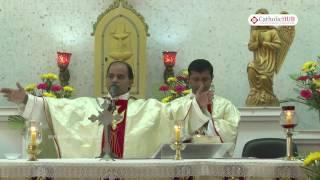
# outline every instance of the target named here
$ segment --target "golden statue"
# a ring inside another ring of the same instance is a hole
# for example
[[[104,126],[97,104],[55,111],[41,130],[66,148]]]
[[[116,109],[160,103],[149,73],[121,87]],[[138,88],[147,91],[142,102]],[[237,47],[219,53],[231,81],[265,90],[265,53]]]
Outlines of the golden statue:
[[[271,26],[251,26],[250,40],[248,44],[248,49],[253,52],[254,59],[248,64],[247,69],[249,83],[250,87],[250,91],[246,101],[246,106],[279,106],[279,101],[274,93],[273,88],[273,80],[274,74],[279,72],[289,48],[294,38],[295,32],[295,26],[281,26],[278,28]],[[268,11],[265,9],[259,9],[255,14],[268,14]],[[287,14],[287,12],[281,12],[281,14]]]

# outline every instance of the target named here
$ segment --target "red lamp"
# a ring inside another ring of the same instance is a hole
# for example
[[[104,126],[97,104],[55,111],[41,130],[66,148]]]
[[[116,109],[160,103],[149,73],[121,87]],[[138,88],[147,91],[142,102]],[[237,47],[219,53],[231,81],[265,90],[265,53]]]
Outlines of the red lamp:
[[[176,62],[176,56],[177,52],[173,51],[163,51],[163,60],[165,67],[164,75],[164,79],[165,83],[167,83],[167,79],[174,76],[174,72],[173,68]]]
[[[70,62],[72,53],[66,52],[57,52],[57,63],[60,70],[59,75],[60,82],[62,86],[65,86],[69,84],[70,74],[68,68],[68,66]]]
[[[176,56],[177,52],[171,51],[164,51],[163,54],[163,61],[165,66],[174,66],[176,61]]]
[[[61,68],[67,68],[70,62],[72,53],[64,52],[57,52],[57,63],[60,69]]]

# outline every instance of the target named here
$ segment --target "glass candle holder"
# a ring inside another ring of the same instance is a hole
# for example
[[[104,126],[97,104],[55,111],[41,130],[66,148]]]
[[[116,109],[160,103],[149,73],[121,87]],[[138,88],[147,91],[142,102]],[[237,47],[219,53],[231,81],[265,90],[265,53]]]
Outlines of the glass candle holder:
[[[296,115],[295,108],[294,106],[284,106],[283,105],[282,110],[280,117],[280,123],[283,128],[293,128],[298,124],[298,120]]]
[[[27,141],[26,140],[27,146],[27,152],[29,156],[29,161],[35,161],[37,160],[37,156],[40,152],[39,145],[41,143],[42,139],[42,135],[41,124],[39,121],[30,120],[26,122],[27,124],[27,133],[26,137]]]
[[[27,124],[27,144],[33,144],[33,145],[37,144],[37,145],[41,143],[42,139],[42,136],[41,123],[37,121],[31,120],[30,120],[26,122]]]

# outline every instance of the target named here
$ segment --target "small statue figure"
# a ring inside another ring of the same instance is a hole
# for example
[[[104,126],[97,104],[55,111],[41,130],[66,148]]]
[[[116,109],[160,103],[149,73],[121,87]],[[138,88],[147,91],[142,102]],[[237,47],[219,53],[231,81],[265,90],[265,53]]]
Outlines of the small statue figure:
[[[279,101],[274,93],[273,88],[273,80],[274,74],[279,72],[289,48],[293,41],[295,33],[295,26],[281,26],[277,28],[272,26],[251,26],[250,40],[248,44],[248,49],[253,52],[254,59],[248,64],[247,69],[249,83],[250,87],[250,91],[246,101],[246,106],[279,106]],[[256,14],[268,14],[268,11],[265,9],[260,9],[256,11]],[[283,11],[281,14],[289,14]]]

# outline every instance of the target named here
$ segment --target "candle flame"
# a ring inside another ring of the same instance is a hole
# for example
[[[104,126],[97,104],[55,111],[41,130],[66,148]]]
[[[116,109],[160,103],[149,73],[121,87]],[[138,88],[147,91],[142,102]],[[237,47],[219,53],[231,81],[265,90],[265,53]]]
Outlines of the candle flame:
[[[36,131],[36,127],[33,126],[29,129],[32,131]]]

